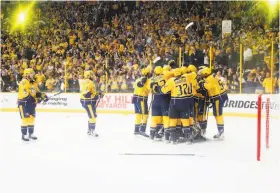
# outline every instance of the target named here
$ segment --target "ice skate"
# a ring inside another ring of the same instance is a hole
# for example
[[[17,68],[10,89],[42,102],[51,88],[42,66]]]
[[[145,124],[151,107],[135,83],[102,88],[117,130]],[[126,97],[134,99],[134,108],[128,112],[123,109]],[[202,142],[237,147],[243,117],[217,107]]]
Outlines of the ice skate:
[[[156,134],[156,130],[153,128],[151,128],[150,131],[150,139],[153,140],[154,140]]]
[[[162,141],[162,138],[163,136],[159,134],[156,134],[154,140],[155,141]]]
[[[144,132],[139,132],[139,134],[145,137],[149,138],[149,135]]]
[[[93,130],[91,136],[95,137],[99,137],[99,135],[94,131]]]
[[[22,140],[27,142],[28,140],[29,142],[29,139],[27,135],[22,135]]]
[[[213,138],[219,140],[223,140],[224,138],[224,130],[220,131],[219,130],[218,134],[214,135]]]
[[[36,140],[37,140],[37,138],[34,134],[30,134],[29,137],[29,139]]]
[[[96,137],[100,136],[93,130],[88,130],[87,134],[90,136]]]

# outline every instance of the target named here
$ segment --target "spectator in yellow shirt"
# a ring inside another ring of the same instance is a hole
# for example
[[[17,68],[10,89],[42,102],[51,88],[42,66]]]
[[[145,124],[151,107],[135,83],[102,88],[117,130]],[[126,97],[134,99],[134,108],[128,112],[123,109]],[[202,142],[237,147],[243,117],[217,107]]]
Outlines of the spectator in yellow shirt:
[[[75,33],[72,32],[68,37],[69,39],[69,45],[73,45],[77,37],[75,34]]]
[[[275,91],[276,81],[273,77],[271,81],[271,76],[269,72],[266,73],[266,78],[264,80],[262,84],[265,90],[266,95],[267,94],[271,94],[271,92],[274,93]]]
[[[111,83],[111,91],[114,92],[118,92],[119,90],[119,86],[117,81],[116,78],[113,78],[112,82]]]
[[[47,80],[45,84],[46,87],[48,92],[52,92],[54,89],[55,80],[54,79],[51,75]]]
[[[45,79],[46,79],[44,74],[40,71],[37,71],[39,72],[35,75],[35,79],[38,85],[40,90],[44,90],[44,85]]]
[[[121,83],[120,88],[122,92],[127,92],[128,88],[128,83],[127,85],[126,79],[123,78],[121,82],[119,83]]]

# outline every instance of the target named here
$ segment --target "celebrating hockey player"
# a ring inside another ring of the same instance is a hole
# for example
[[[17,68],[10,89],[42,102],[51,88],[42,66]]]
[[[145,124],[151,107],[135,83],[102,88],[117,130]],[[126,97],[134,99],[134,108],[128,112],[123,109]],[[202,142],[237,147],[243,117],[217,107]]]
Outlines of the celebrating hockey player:
[[[199,87],[198,91],[197,89],[197,93],[195,96],[195,114],[196,120],[198,123],[200,127],[200,132],[197,137],[197,139],[205,139],[206,132],[207,126],[207,120],[209,104],[209,100],[207,92],[204,87]],[[200,77],[198,74],[197,79],[199,85],[203,85],[203,81],[204,81],[201,76]]]
[[[192,138],[192,130],[190,127],[190,107],[193,103],[193,90],[191,82],[188,82],[186,77],[185,76],[181,76],[181,70],[182,69],[178,68],[173,70],[173,73],[174,77],[169,79],[163,87],[156,86],[155,90],[157,90],[165,94],[169,92],[171,92],[171,99],[169,109],[169,128],[165,130],[165,140],[169,140],[173,143],[177,142],[176,141],[176,130],[177,120],[180,119],[182,123],[183,130],[185,137],[191,140]]]
[[[135,117],[135,125],[134,134],[136,135],[140,134],[146,137],[150,137],[146,134],[146,130],[148,115],[148,103],[147,105],[148,99],[148,95],[150,91],[150,80],[148,77],[150,73],[150,68],[143,68],[141,71],[141,77],[139,78],[135,81],[133,99],[132,97],[132,102],[134,105],[136,119]]]
[[[224,104],[228,98],[225,86],[223,85],[221,81],[217,80],[212,74],[210,68],[206,67],[199,71],[199,75],[200,75],[204,78],[204,82],[201,82],[200,85],[201,88],[205,88],[206,90],[213,108],[213,113],[215,117],[217,125],[218,131],[218,132],[214,137],[214,138],[219,139],[223,139],[224,137],[224,127],[223,108]]]
[[[84,74],[84,81],[82,81],[80,86],[81,90],[80,101],[82,105],[82,106],[87,112],[89,118],[88,123],[88,135],[95,136],[93,137],[98,137],[98,135],[95,131],[96,125],[96,116],[97,118],[96,111],[96,105],[98,100],[103,97],[103,94],[102,93],[98,93],[97,94],[95,85],[92,79],[92,72],[90,71],[85,71]]]
[[[159,86],[162,87],[167,81],[169,77],[169,74],[167,70],[164,74],[163,72],[163,68],[161,66],[157,66],[154,70],[154,75],[151,79],[151,84],[150,84],[152,91],[152,97],[153,95],[152,102],[152,115],[150,129],[150,137],[153,141],[155,137],[158,139],[162,137],[158,133],[159,131],[164,128],[164,129],[168,129],[169,125],[169,119],[168,114],[170,99],[170,94],[164,94],[160,92],[154,90],[155,86]]]
[[[34,80],[35,71],[31,68],[28,68],[24,70],[23,78],[20,83],[19,85],[18,96],[18,106],[20,114],[22,121],[21,127],[22,139],[24,141],[29,141],[30,139],[35,140],[37,140],[37,138],[34,134],[34,127],[36,112],[36,104],[41,102],[42,101],[47,102],[48,98],[46,94],[40,92],[37,84]]]
[[[193,95],[195,96],[196,95],[196,91],[198,88],[197,77],[197,73],[196,75],[197,70],[195,66],[194,65],[190,65],[187,67],[182,67],[182,73],[183,75],[181,76],[185,76],[188,82],[191,83]],[[194,104],[193,104],[189,106],[190,108],[190,125],[193,126],[194,126]]]

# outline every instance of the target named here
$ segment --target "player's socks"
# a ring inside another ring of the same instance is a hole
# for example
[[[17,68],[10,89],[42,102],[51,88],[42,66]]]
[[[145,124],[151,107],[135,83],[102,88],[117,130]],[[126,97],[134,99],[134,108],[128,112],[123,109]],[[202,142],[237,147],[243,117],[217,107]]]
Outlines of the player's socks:
[[[33,140],[37,140],[37,137],[33,134],[34,132],[34,125],[30,126],[28,126],[28,128],[29,138]]]
[[[184,137],[187,141],[188,140],[191,138],[191,134],[192,132],[191,127],[183,127],[183,131]]]
[[[150,139],[153,140],[154,140],[157,130],[156,128],[150,128]]]
[[[202,129],[206,129],[207,125],[207,121],[200,121],[199,124],[201,128]]]
[[[207,120],[203,121],[202,122],[202,129],[206,129],[207,127]]]
[[[170,133],[168,129],[169,128],[165,128],[164,133],[165,141],[168,142],[169,142],[170,137]]]
[[[175,134],[176,132],[176,139],[180,139],[180,137],[184,137],[183,130],[183,128],[181,127],[176,127]]]
[[[29,141],[29,139],[27,135],[27,127],[25,126],[21,126],[22,138],[23,141]]]
[[[176,125],[176,130],[181,130],[182,128],[182,126],[180,125]]]
[[[139,135],[139,134],[140,130],[139,132],[140,128],[140,125],[136,124],[135,123],[135,128],[134,133],[135,135]]]
[[[146,132],[146,127],[148,126],[144,123],[140,125],[140,132]]]
[[[205,137],[206,133],[207,123],[206,119],[205,121],[202,121],[200,125],[201,125],[201,136],[204,137]]]
[[[163,125],[162,124],[158,124],[156,130],[157,128],[157,132],[159,132],[162,128],[163,130]]]

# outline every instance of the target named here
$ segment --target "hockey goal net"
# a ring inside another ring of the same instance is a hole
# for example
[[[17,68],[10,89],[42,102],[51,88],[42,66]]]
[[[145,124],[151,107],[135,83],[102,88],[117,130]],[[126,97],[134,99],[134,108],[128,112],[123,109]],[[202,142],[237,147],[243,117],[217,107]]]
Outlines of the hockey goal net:
[[[263,160],[267,160],[280,162],[280,94],[273,94],[269,95],[258,95],[258,102],[257,125],[257,161]]]

